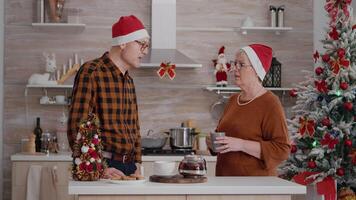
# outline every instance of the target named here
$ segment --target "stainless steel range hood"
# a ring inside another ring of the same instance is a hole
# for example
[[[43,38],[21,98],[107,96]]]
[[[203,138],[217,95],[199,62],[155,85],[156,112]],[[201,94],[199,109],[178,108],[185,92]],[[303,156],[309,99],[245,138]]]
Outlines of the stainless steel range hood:
[[[148,54],[142,59],[141,63],[141,67],[159,67],[162,62],[170,62],[176,65],[177,69],[179,67],[193,68],[202,67],[202,64],[197,63],[193,60],[182,53],[176,49],[176,0],[152,0],[151,19],[152,24],[151,31],[151,48]]]

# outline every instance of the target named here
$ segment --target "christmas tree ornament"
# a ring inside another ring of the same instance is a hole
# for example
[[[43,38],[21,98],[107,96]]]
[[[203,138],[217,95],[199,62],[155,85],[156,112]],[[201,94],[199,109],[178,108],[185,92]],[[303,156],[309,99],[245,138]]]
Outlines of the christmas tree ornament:
[[[345,56],[345,52],[346,53],[344,48],[339,48],[337,51],[338,56],[341,58]]]
[[[347,89],[349,85],[348,84],[347,82],[341,82],[340,85],[340,89],[345,90]]]
[[[327,117],[326,117],[321,121],[323,122],[321,122],[323,126],[327,126],[327,127],[331,125],[331,122],[329,118]]]
[[[173,64],[171,64],[170,62],[164,63],[163,61],[160,65],[160,67],[157,72],[157,74],[161,79],[166,75],[171,79],[169,80],[173,80],[175,78],[176,74],[175,69],[177,67]]]
[[[352,111],[353,107],[353,104],[350,102],[344,102],[343,106],[345,110],[350,111]]]
[[[345,146],[349,148],[352,148],[352,140],[348,139],[347,138],[344,142]]]
[[[335,147],[339,142],[339,140],[334,138],[335,137],[333,137],[328,133],[326,133],[320,143],[324,146],[326,146],[324,145],[328,146],[329,149],[334,149]]]
[[[316,63],[317,61],[320,57],[319,52],[317,51],[315,51],[314,55],[313,53],[314,63]]]
[[[315,73],[318,75],[321,75],[323,72],[324,71],[322,67],[318,67],[315,69]]]
[[[292,97],[297,97],[297,90],[295,89],[293,89],[289,91],[289,95]]]
[[[229,63],[228,62],[224,52],[225,51],[225,47],[223,46],[219,49],[218,54],[218,58],[213,60],[214,66],[215,68],[214,73],[216,77],[216,86],[219,87],[226,87],[228,83],[227,80],[227,72],[230,71],[231,67],[231,64]]]
[[[344,176],[345,174],[345,169],[341,167],[336,170],[336,174],[339,176]]]
[[[321,102],[323,99],[324,99],[322,95],[319,95],[317,99],[317,100]]]
[[[322,57],[322,61],[326,63],[330,61],[330,57],[329,54],[324,54]]]
[[[337,27],[332,27],[332,29],[330,33],[329,32],[329,37],[334,40],[338,40],[339,38],[339,34],[336,28]],[[325,62],[327,62],[326,60]]]
[[[291,145],[291,153],[296,153],[297,151],[297,146],[295,145]]]
[[[308,168],[313,169],[317,167],[316,162],[312,160],[313,161],[309,161],[308,164],[307,162]]]

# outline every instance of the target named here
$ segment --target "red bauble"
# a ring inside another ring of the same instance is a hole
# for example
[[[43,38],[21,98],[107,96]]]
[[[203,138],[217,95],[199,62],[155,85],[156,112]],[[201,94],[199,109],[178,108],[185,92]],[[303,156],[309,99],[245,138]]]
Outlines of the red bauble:
[[[346,139],[344,142],[345,146],[349,147],[350,149],[352,146],[352,140],[350,139]]]
[[[356,24],[352,26],[353,31],[355,29],[356,29]]]
[[[289,95],[292,97],[296,97],[297,95],[297,90],[293,89],[289,91]]]
[[[348,83],[346,82],[342,82],[340,83],[340,87],[342,90],[346,90],[348,87]]]
[[[331,123],[329,118],[324,118],[322,121],[322,125],[326,126],[330,126],[331,124]]]
[[[336,174],[339,176],[344,176],[345,175],[345,171],[344,168],[341,167],[336,170]]]
[[[323,69],[322,67],[318,67],[315,69],[315,73],[318,75],[322,74],[324,70]]]
[[[308,163],[308,167],[312,169],[316,168],[317,166],[315,161],[309,161]]]
[[[341,48],[337,50],[337,55],[338,53],[339,58],[343,58],[345,55],[345,49]]]
[[[329,62],[330,61],[330,57],[329,54],[325,54],[322,56],[322,60],[325,62]]]
[[[296,153],[297,151],[297,146],[296,145],[292,145],[291,148],[291,153]]]
[[[343,105],[343,106],[346,110],[351,111],[353,107],[353,104],[350,102],[345,102]]]

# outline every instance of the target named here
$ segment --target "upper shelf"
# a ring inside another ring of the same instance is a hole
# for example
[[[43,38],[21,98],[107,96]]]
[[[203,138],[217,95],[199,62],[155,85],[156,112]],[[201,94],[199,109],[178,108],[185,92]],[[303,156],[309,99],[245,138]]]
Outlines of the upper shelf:
[[[83,31],[86,25],[85,24],[61,23],[32,23],[32,26],[37,29],[42,31],[51,32],[56,32],[62,30],[63,30],[71,32],[78,33]]]
[[[57,88],[72,89],[73,87],[73,85],[53,85],[55,84],[49,85],[51,84],[47,85],[32,85],[28,84],[27,86],[26,84],[26,88],[45,88],[43,89],[48,88]]]
[[[241,33],[245,35],[249,32],[261,32],[270,31],[275,32],[276,35],[280,35],[281,32],[284,32],[293,30],[293,28],[291,27],[240,27],[240,30],[243,32]]]
[[[235,86],[221,87],[212,86],[208,86],[205,88],[209,91],[213,91],[217,93],[218,94],[229,94],[234,93],[241,90],[240,88]],[[266,87],[266,89],[273,91],[289,91],[293,89],[294,88],[286,88]]]

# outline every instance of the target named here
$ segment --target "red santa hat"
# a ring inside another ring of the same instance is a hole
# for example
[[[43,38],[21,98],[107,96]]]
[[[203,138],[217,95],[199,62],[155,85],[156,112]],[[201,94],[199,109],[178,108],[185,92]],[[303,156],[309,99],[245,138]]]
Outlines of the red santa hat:
[[[225,47],[223,45],[219,50],[218,55],[223,54],[224,54]]]
[[[131,16],[124,16],[120,17],[119,21],[116,22],[112,27],[112,46],[115,46],[123,44],[134,41],[134,40],[138,40],[149,37],[149,35],[147,31],[144,27],[142,23],[138,18],[133,15],[129,15]]]
[[[262,81],[269,70],[271,65],[272,59],[272,48],[265,45],[259,44],[252,44],[247,46],[242,48],[242,49],[247,55],[250,61],[258,76]]]

